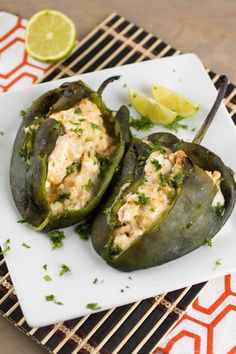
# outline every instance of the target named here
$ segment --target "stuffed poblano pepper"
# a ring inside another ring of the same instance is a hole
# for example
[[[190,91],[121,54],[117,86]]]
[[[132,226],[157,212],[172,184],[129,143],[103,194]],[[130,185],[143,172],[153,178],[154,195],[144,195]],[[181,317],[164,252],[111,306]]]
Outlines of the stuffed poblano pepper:
[[[61,227],[65,227],[79,222],[92,212],[99,202],[109,184],[112,177],[124,153],[126,144],[130,139],[129,124],[129,111],[124,105],[116,112],[109,110],[105,105],[101,97],[103,91],[107,84],[120,77],[114,77],[105,81],[96,93],[82,81],[65,83],[60,87],[46,93],[37,99],[25,113],[23,120],[16,137],[11,161],[10,178],[12,193],[17,207],[23,218],[37,230],[48,230]]]
[[[225,90],[227,81],[225,77],[222,77],[222,84],[216,101],[203,126],[192,143],[183,142],[170,133],[155,133],[142,140],[133,139],[127,152],[123,159],[119,173],[111,184],[103,206],[101,210],[94,220],[92,228],[92,240],[95,250],[112,266],[123,271],[131,271],[156,266],[180,257],[194,250],[202,245],[219,231],[231,214],[235,203],[235,185],[232,172],[216,154],[199,145],[214,115]]]

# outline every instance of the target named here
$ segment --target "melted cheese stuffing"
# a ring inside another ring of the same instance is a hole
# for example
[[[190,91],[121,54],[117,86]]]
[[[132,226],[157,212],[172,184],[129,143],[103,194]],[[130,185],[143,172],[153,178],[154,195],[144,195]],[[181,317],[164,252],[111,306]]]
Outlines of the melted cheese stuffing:
[[[117,212],[118,220],[118,226],[113,229],[113,241],[116,246],[123,250],[127,249],[134,240],[152,226],[152,225],[163,213],[171,203],[171,201],[178,189],[173,184],[169,184],[166,180],[173,180],[178,174],[182,172],[186,155],[184,151],[180,150],[174,153],[167,153],[163,154],[158,151],[152,152],[147,160],[144,168],[145,176],[143,184],[139,187],[136,193],[130,193],[125,196],[124,203]]]
[[[221,177],[221,173],[218,171],[210,172],[212,171],[205,171],[207,175],[211,178],[213,182],[216,186],[217,188],[217,192],[212,202],[212,206],[215,207],[219,206],[218,205],[222,206],[225,204],[225,200],[222,192],[220,187]]]
[[[92,197],[94,192],[94,186],[97,182],[100,171],[99,155],[110,159],[116,148],[116,144],[114,139],[107,134],[100,111],[96,105],[87,99],[83,99],[75,106],[67,110],[51,114],[50,117],[56,120],[62,124],[65,130],[64,134],[59,136],[56,142],[54,149],[48,159],[48,170],[46,182],[46,189],[48,201],[50,205],[50,212],[55,215],[61,213],[66,210],[77,210],[84,207]]]

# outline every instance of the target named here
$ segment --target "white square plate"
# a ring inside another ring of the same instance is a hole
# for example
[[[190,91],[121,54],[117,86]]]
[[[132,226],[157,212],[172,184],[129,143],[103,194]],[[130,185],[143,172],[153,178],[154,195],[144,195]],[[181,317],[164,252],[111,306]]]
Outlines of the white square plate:
[[[55,81],[0,95],[1,118],[0,123],[0,130],[6,134],[0,138],[0,152],[1,170],[0,189],[1,245],[4,249],[5,240],[11,238],[11,250],[5,256],[18,298],[29,326],[39,327],[91,313],[85,306],[89,303],[98,303],[103,310],[149,297],[235,271],[236,267],[235,251],[236,247],[236,210],[213,242],[213,248],[203,246],[190,254],[158,267],[133,272],[131,281],[130,274],[117,271],[106,264],[94,251],[90,241],[82,241],[74,231],[74,227],[65,229],[66,240],[63,248],[52,251],[50,241],[44,234],[33,231],[27,225],[16,223],[20,217],[12,199],[9,182],[10,157],[15,136],[20,123],[19,112],[29,106],[33,100],[43,93],[60,85],[64,82],[82,79],[96,90],[104,79],[114,75],[122,75],[121,80],[110,85],[103,97],[108,106],[114,109],[127,102],[127,89],[123,87],[124,83],[145,93],[150,94],[149,89],[152,83],[159,83],[185,95],[201,103],[201,110],[193,117],[185,122],[190,125],[188,130],[179,130],[178,136],[191,142],[194,135],[191,128],[199,128],[211,107],[216,95],[216,90],[199,59],[194,54],[165,58],[114,68]],[[215,152],[236,172],[236,157],[232,152],[236,150],[236,129],[225,107],[222,104],[204,140],[203,145]],[[45,300],[45,295],[54,294],[58,300],[64,302],[63,307]],[[73,271],[60,278],[59,273],[61,263],[67,264]],[[53,279],[52,283],[43,280],[44,272],[42,265],[48,264],[48,273]],[[215,262],[221,257],[222,265],[213,270]],[[156,126],[150,133],[164,130],[161,126]],[[22,248],[22,243],[30,244],[31,249]],[[104,281],[96,284],[92,283],[95,278]],[[143,132],[137,136],[144,136]]]

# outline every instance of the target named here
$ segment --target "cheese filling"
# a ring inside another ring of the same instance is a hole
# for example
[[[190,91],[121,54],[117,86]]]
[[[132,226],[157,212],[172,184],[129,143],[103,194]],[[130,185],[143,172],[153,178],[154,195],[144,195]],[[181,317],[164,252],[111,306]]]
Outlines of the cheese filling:
[[[100,111],[96,104],[85,98],[72,108],[52,114],[49,116],[62,124],[65,130],[64,134],[59,136],[56,142],[54,149],[50,155],[48,161],[48,169],[46,183],[46,190],[48,202],[50,205],[50,213],[54,215],[62,213],[66,210],[73,211],[83,208],[92,198],[95,192],[95,186],[98,180],[101,170],[101,164],[111,158],[117,147],[117,141],[107,134]]]
[[[168,207],[176,195],[178,187],[183,183],[183,168],[186,156],[185,152],[180,150],[173,153],[166,153],[162,154],[159,150],[151,153],[145,164],[144,170],[145,174],[143,183],[139,187],[135,193],[128,193],[124,198],[124,203],[119,209],[117,215],[118,218],[117,225],[113,230],[113,243],[116,248],[122,250],[127,249],[134,240],[152,226]]]
[[[183,170],[185,160],[187,156],[183,150],[179,150],[173,153],[167,152],[163,154],[159,151],[152,152],[147,160],[144,168],[145,176],[143,182],[135,193],[128,193],[124,198],[124,202],[117,212],[117,223],[112,234],[114,256],[125,250],[130,246],[137,237],[141,235],[153,225],[169,207],[177,194],[179,188],[183,182],[184,177]],[[221,177],[221,173],[217,171],[212,172],[204,171],[210,177],[217,188],[217,192],[212,203],[213,207],[224,206],[224,197],[220,188]]]

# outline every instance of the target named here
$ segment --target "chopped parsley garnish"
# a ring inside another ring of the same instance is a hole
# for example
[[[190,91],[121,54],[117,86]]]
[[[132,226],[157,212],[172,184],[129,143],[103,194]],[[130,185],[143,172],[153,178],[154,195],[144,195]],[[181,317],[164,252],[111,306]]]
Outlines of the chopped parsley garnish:
[[[24,119],[26,115],[26,111],[22,110],[20,112],[20,117],[21,115],[22,119]]]
[[[91,127],[94,129],[102,130],[100,129],[102,128],[98,125],[94,123],[91,123]]]
[[[215,261],[215,266],[213,270],[214,270],[219,266],[221,265],[221,259],[220,258]]]
[[[217,203],[216,208],[216,212],[218,216],[223,216],[225,211],[225,210],[224,206],[219,203]]]
[[[43,278],[44,280],[48,282],[51,281],[52,281],[52,279],[50,275],[45,275]]]
[[[10,239],[8,239],[5,241],[4,248],[2,251],[1,253],[0,251],[0,255],[4,255],[8,252],[9,252],[11,248],[10,247]]]
[[[206,238],[205,240],[205,244],[209,247],[212,247],[212,240],[210,238]]]
[[[132,107],[132,104],[130,103],[128,103],[128,107]]]
[[[110,256],[115,256],[119,255],[122,251],[122,250],[118,245],[112,244],[108,244],[105,246],[106,250],[107,248]]]
[[[152,142],[150,148],[151,146],[151,152],[158,151],[160,151],[161,154],[164,154],[166,151],[166,149],[165,149],[160,141],[155,141],[157,142]]]
[[[146,161],[146,157],[141,155],[139,156],[138,157],[138,164],[140,167],[144,166]]]
[[[101,154],[98,158],[98,162],[99,162],[101,168],[105,166],[108,162],[109,160],[106,156],[102,155]]]
[[[129,280],[133,280],[133,279],[130,275],[128,278]]]
[[[16,222],[22,224],[26,223],[26,221],[27,220],[21,219]]]
[[[48,235],[53,245],[53,250],[59,248],[63,247],[64,243],[63,241],[65,238],[64,232],[60,230],[53,230],[48,233]]]
[[[194,132],[196,131],[196,127],[195,127],[191,129],[193,133]]]
[[[28,152],[26,148],[27,147],[24,147],[20,149],[19,150],[18,152],[21,158],[22,157],[26,162],[28,159]]]
[[[43,268],[46,272],[47,270],[48,265],[46,264],[45,265],[44,263]]]
[[[193,222],[191,220],[186,226],[187,229],[190,229],[192,226]]]
[[[149,129],[153,128],[154,124],[150,119],[142,116],[140,119],[131,118],[130,121],[130,126],[131,126],[137,130],[141,130],[146,131],[151,130]]]
[[[27,245],[29,244],[23,243],[22,242],[22,246],[28,249],[32,248],[30,247],[32,246]]]
[[[102,283],[103,283],[103,280],[98,280],[100,279],[96,278],[93,280],[93,284]]]
[[[59,274],[61,276],[65,274],[66,273],[71,272],[70,268],[66,265],[64,264],[61,265],[61,270]]]
[[[85,184],[85,189],[86,191],[90,191],[93,187],[94,185],[94,181],[93,183],[92,179],[89,179],[86,185]]]
[[[0,131],[0,136],[3,136],[4,134],[4,132],[2,131]]]
[[[59,202],[60,203],[61,203],[66,200],[69,199],[70,199],[70,193],[68,192],[69,193],[64,192],[64,193],[59,194],[57,198],[55,199],[53,203]]]
[[[179,128],[186,129],[188,129],[188,125],[178,123],[185,118],[178,116],[177,116],[173,122],[166,125],[166,129],[167,128],[176,132],[177,132]]]
[[[82,135],[83,131],[83,129],[79,127],[76,127],[73,131],[80,137]]]
[[[93,310],[99,310],[103,308],[96,303],[88,303],[86,306],[86,308]]]
[[[124,293],[124,289],[121,289],[120,292]]]
[[[66,168],[66,174],[67,176],[73,173],[75,169],[75,165],[73,164],[69,166]]]
[[[74,112],[76,114],[81,114],[81,109],[79,107],[75,109]]]
[[[171,200],[174,198],[175,194],[174,190],[170,190],[169,192],[168,190],[167,197],[170,201]]]
[[[90,224],[80,224],[76,227],[76,231],[79,235],[82,240],[88,240],[88,237],[90,233]]]
[[[154,166],[156,170],[156,171],[160,170],[162,166],[159,162],[158,160],[154,159],[152,160],[151,161],[151,162]]]
[[[53,127],[55,129],[60,129],[62,127],[62,123],[60,122],[58,122],[54,124]]]
[[[185,175],[184,174],[182,171],[178,173],[174,178],[174,183],[175,183],[177,187],[179,187],[183,184]]]
[[[139,205],[143,205],[147,204],[147,203],[149,199],[144,193],[139,193],[137,194],[138,198],[138,199],[135,203]]]
[[[124,88],[127,88],[127,84],[125,82],[123,85]]]
[[[118,214],[114,213],[113,208],[116,204],[121,202],[123,199],[122,195],[123,191],[122,187],[119,193],[115,198],[112,204],[108,209],[107,207],[104,211],[105,216],[106,214],[106,219],[107,223],[111,229],[112,228],[113,228],[117,222],[117,215]]]
[[[105,216],[106,214],[106,219],[107,223],[111,229],[114,227],[117,222],[118,219],[116,214],[113,212],[112,207],[110,208],[108,208],[104,210]]]
[[[46,295],[45,298],[46,301],[49,301],[53,302],[58,305],[63,305],[63,303],[59,301],[57,301],[54,295]]]

